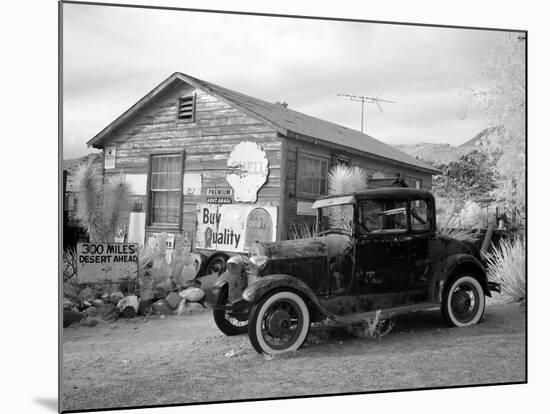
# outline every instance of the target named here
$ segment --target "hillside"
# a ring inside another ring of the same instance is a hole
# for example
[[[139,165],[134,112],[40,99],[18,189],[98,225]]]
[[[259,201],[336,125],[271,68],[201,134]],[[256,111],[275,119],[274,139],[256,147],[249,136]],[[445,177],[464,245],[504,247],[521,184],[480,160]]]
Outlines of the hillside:
[[[414,157],[435,165],[447,165],[449,162],[454,161],[476,149],[476,146],[465,146],[455,147],[448,144],[422,143],[416,144],[407,144],[395,145],[396,148]]]

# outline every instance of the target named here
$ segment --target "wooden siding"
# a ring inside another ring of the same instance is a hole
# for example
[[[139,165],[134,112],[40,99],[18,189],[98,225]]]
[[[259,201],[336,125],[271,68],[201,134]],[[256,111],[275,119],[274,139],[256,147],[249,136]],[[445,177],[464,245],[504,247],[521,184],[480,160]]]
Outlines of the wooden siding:
[[[184,173],[202,173],[202,188],[200,196],[183,195],[182,230],[195,232],[196,226],[196,204],[206,202],[206,189],[212,187],[230,187],[225,178],[227,170],[227,161],[232,150],[241,141],[252,141],[258,143],[266,153],[269,163],[269,172],[267,181],[258,192],[258,202],[279,206],[281,198],[281,147],[283,139],[270,127],[215,98],[182,82],[159,96],[148,106],[111,135],[107,144],[116,143],[116,168],[105,170],[105,178],[120,174],[148,174],[149,154],[184,150]],[[176,119],[178,97],[190,93],[196,93],[196,103],[195,122],[191,123]],[[134,196],[131,204],[137,210],[140,203],[143,210],[147,208],[146,196]],[[168,233],[181,233],[175,229],[169,229]],[[176,244],[181,240],[181,234],[176,236]],[[149,228],[151,232],[157,230]]]

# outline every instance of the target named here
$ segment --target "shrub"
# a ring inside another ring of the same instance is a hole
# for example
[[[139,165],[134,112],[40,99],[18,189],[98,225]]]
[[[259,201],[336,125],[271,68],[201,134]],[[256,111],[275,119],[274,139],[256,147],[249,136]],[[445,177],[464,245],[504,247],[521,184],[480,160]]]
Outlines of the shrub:
[[[526,265],[525,242],[523,238],[518,238],[514,240],[503,239],[490,253],[485,254],[488,267],[488,279],[501,284],[501,294],[507,303],[518,303],[521,308],[525,308],[527,299],[526,295],[525,278]]]
[[[67,248],[63,253],[63,282],[70,281],[76,275],[77,271],[77,257],[76,252],[74,248]]]
[[[386,335],[393,329],[394,325],[392,321],[388,320],[380,319],[381,310],[378,310],[375,315],[373,319],[367,319],[364,323],[357,325],[352,325],[345,328],[351,334],[359,338],[374,338],[379,339]]]

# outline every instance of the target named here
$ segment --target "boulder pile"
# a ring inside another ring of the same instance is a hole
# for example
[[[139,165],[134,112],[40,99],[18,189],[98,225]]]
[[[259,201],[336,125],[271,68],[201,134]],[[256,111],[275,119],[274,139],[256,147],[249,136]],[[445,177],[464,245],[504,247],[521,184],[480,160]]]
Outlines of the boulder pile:
[[[120,318],[133,318],[137,316],[166,315],[184,315],[191,314],[205,310],[204,292],[195,285],[180,289],[176,288],[169,290],[160,287],[153,290],[146,289],[138,293],[129,293],[125,295],[120,290],[105,294],[101,288],[88,286],[79,288],[78,285],[72,284],[66,290],[64,285],[63,310],[63,326],[67,327],[74,324],[89,326],[95,325],[99,319],[109,322],[113,322]]]
[[[112,285],[94,285],[84,286],[73,283],[65,282],[63,287],[64,295],[63,307],[64,313],[64,327],[75,323],[86,324],[88,320],[101,319],[108,321],[113,321],[119,318],[133,318],[137,316],[184,314],[191,314],[205,309],[205,294],[195,278],[202,263],[202,255],[191,252],[191,247],[181,244],[171,251],[167,249],[167,233],[162,233],[150,237],[139,253],[138,275],[136,280],[121,283],[112,291]]]

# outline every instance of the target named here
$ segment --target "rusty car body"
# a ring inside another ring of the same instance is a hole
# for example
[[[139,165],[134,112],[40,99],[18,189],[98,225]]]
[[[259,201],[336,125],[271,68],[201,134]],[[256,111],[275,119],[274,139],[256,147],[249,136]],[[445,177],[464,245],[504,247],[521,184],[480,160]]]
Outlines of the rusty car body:
[[[311,323],[325,321],[339,325],[362,324],[380,310],[379,317],[385,319],[404,313],[440,308],[444,318],[450,326],[460,327],[476,324],[484,314],[485,296],[491,296],[490,290],[498,287],[489,283],[479,252],[472,244],[440,235],[436,232],[435,200],[430,192],[411,188],[382,188],[318,199],[313,206],[317,211],[317,233],[313,238],[254,244],[248,257],[240,255],[229,258],[226,271],[216,281],[217,303],[214,310],[214,318],[219,328],[228,335],[248,332],[252,345],[258,352],[272,354],[297,349],[303,344]]]

